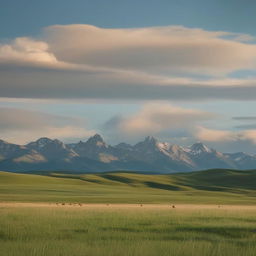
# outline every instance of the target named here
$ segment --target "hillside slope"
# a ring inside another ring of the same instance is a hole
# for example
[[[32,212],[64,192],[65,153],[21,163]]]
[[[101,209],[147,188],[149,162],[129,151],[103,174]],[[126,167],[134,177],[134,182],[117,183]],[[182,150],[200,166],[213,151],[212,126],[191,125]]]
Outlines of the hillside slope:
[[[238,171],[217,169],[212,170],[188,173],[163,175],[151,175],[132,173],[108,173],[73,175],[57,173],[50,173],[46,176],[0,172],[0,201],[14,201],[67,202],[106,203],[177,203],[181,202],[194,203],[232,203],[255,204],[256,190],[256,170],[248,171]]]

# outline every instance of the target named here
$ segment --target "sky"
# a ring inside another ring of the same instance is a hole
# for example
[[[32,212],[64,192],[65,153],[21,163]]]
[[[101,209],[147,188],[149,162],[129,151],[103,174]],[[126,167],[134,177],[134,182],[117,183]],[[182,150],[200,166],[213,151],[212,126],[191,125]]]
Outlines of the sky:
[[[32,0],[1,0],[0,17],[0,129],[1,139],[14,143],[24,144],[40,137],[57,138],[66,142],[84,141],[94,134],[99,132],[110,145],[122,142],[135,143],[148,135],[156,136],[159,140],[186,146],[198,141],[224,152],[244,151],[256,155],[256,42],[255,19],[256,2],[252,0],[217,0],[213,1],[203,0],[188,1],[183,0],[133,1],[111,0],[82,0],[67,1],[63,0],[40,1]]]

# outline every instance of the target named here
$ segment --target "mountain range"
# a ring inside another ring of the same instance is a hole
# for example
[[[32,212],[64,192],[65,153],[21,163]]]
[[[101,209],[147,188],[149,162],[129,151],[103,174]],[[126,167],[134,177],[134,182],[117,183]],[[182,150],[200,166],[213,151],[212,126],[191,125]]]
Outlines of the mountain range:
[[[150,173],[162,173],[187,172],[197,170],[216,168],[241,169],[254,169],[256,166],[256,155],[247,154],[243,152],[233,153],[222,153],[208,147],[200,142],[194,144],[188,147],[182,147],[178,145],[162,142],[158,142],[156,138],[149,136],[142,141],[134,145],[130,145],[125,143],[121,143],[115,146],[108,145],[99,134],[95,134],[85,142],[80,141],[79,143],[66,144],[56,139],[42,138],[24,145],[11,144],[0,139],[0,170],[16,172],[59,171],[82,173],[113,171],[119,170],[145,172]]]

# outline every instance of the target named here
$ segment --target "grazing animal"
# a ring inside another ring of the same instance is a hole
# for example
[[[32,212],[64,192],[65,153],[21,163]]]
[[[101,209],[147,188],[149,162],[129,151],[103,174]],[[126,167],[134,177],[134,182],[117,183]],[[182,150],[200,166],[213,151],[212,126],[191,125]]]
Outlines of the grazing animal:
[[[62,203],[62,205],[65,205],[65,203]]]
[[[79,202],[79,206],[82,206],[81,202],[80,204]]]
[[[172,208],[176,208],[175,205],[172,205]]]
[[[141,207],[144,205],[140,204]]]

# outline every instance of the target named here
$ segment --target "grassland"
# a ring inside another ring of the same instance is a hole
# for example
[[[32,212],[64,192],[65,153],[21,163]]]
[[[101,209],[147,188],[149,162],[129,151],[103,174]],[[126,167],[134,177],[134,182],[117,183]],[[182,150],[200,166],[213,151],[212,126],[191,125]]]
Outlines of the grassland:
[[[94,208],[61,206],[35,207],[15,207],[2,205],[0,223],[0,241],[1,255],[6,256],[121,256],[153,256],[157,255],[166,256],[216,256],[254,256],[256,249],[256,225],[255,210],[238,210],[234,211],[229,209],[199,209],[159,208],[147,208],[142,207],[126,208],[98,207]]]
[[[256,171],[211,170],[210,171],[169,175],[146,175],[131,173],[112,173],[73,175],[54,173],[50,173],[46,176],[0,172],[0,255],[7,256],[136,256],[153,256],[158,255],[165,256],[254,256],[256,249]]]
[[[256,204],[256,171],[209,170],[211,171],[198,172],[183,174],[161,175],[147,175],[131,173],[107,173],[95,174],[73,175],[48,173],[49,176],[45,176],[0,172],[0,201],[35,202],[72,202],[95,203],[170,203],[229,204]]]

